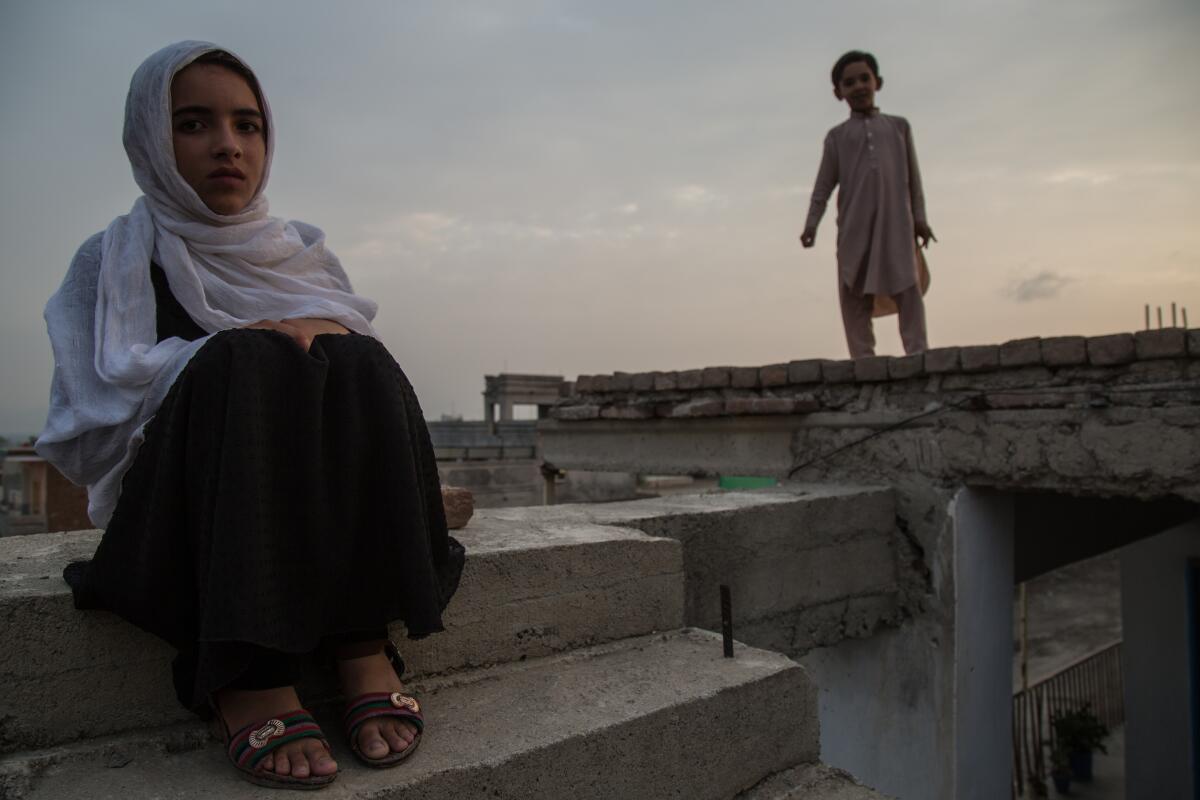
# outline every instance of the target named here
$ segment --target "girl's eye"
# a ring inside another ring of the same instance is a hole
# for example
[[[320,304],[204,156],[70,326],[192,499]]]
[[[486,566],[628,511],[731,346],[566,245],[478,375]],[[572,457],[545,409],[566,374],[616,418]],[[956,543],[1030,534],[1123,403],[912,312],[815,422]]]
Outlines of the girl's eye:
[[[189,133],[201,130],[202,126],[201,121],[192,119],[194,120],[183,120],[177,124],[177,128],[180,132]]]
[[[258,133],[261,129],[260,125],[256,122],[247,120],[239,123],[237,127],[239,131],[250,133]]]

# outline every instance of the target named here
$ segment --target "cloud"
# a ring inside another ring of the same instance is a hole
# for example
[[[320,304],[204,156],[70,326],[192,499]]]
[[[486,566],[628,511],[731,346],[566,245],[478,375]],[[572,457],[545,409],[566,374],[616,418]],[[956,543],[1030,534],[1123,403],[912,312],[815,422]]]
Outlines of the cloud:
[[[690,210],[702,210],[708,208],[721,207],[727,204],[726,197],[702,185],[696,184],[688,184],[673,189],[670,193],[671,200],[679,207]]]
[[[1067,285],[1072,282],[1072,278],[1047,270],[1043,270],[1036,275],[1014,282],[1005,293],[1020,304],[1054,297]]]
[[[585,214],[581,219],[556,225],[514,220],[468,220],[459,216],[433,211],[423,211],[406,214],[362,227],[363,237],[346,249],[344,255],[353,258],[371,258],[405,256],[431,257],[440,254],[474,252],[482,249],[511,248],[520,246],[533,247],[562,243],[622,244],[637,240],[672,240],[674,232],[636,223],[633,218],[640,210],[638,204],[630,202],[613,209],[621,217],[610,224],[595,224],[596,213]]]
[[[1085,168],[1073,168],[1054,171],[1043,177],[1043,181],[1050,184],[1083,183],[1093,186],[1099,186],[1117,179],[1117,175],[1109,172]]]

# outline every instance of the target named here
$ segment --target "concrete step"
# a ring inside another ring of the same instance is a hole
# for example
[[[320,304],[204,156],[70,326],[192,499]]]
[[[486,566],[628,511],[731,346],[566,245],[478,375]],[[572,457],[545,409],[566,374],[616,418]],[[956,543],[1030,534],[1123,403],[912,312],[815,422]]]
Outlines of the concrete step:
[[[683,626],[683,574],[679,543],[631,529],[576,521],[549,522],[491,519],[481,513],[466,529],[454,532],[469,552],[462,583],[445,616],[446,632],[418,642],[405,640],[402,627],[392,632],[414,676],[519,660]],[[0,538],[0,733],[0,754],[187,719],[170,686],[170,647],[109,613],[76,611],[61,573],[66,562],[90,556],[100,538],[96,531]],[[307,685],[306,698],[330,694],[318,675]]]
[[[719,635],[690,629],[596,646],[563,654],[423,680],[411,686],[422,701],[429,725],[420,750],[399,769],[380,771],[363,768],[348,753],[338,728],[325,724],[341,768],[339,778],[321,797],[422,800],[507,799],[674,798],[727,800],[762,783],[763,778],[819,758],[815,689],[801,666],[781,655],[738,645],[733,659],[724,659]],[[0,795],[15,800],[129,800],[133,798],[247,798],[276,795],[240,780],[224,760],[220,746],[205,742],[201,724],[193,723],[5,757],[0,763]],[[868,795],[828,795],[857,800]]]
[[[833,645],[847,638],[865,638],[881,627],[898,625],[905,616],[905,595],[920,596],[927,590],[920,570],[913,565],[921,560],[897,524],[897,508],[893,490],[884,487],[793,484],[775,489],[674,495],[651,500],[490,510],[492,518],[546,525],[585,522],[620,526],[679,541],[683,547],[686,578],[685,619],[687,625],[717,631],[721,623],[719,585],[730,586],[735,637],[752,645],[796,656],[813,648]]]

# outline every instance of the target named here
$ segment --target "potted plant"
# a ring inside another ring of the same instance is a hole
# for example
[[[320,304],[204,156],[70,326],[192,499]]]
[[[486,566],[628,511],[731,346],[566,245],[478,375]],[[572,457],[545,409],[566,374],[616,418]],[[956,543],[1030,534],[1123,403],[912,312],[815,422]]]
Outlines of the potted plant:
[[[1069,794],[1072,771],[1067,751],[1059,745],[1055,745],[1051,752],[1051,777],[1057,793],[1061,795]]]
[[[1091,781],[1093,774],[1093,753],[1097,750],[1103,753],[1107,752],[1103,742],[1109,733],[1108,729],[1095,715],[1091,710],[1090,702],[1083,706],[1054,714],[1051,721],[1054,730],[1055,752],[1061,749],[1067,758],[1072,775],[1077,779],[1083,782]]]

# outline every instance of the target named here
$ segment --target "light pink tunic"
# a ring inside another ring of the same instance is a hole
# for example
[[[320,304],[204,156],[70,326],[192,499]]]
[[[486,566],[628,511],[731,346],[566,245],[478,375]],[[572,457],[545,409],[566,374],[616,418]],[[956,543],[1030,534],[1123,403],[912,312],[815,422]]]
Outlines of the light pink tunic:
[[[823,215],[831,192],[839,183],[837,252],[840,280],[855,293],[897,295],[917,283],[914,223],[926,221],[922,186],[909,122],[901,117],[879,113],[877,109],[869,112],[852,112],[850,119],[830,130],[825,139],[823,155],[812,194],[806,227],[815,230]]]

